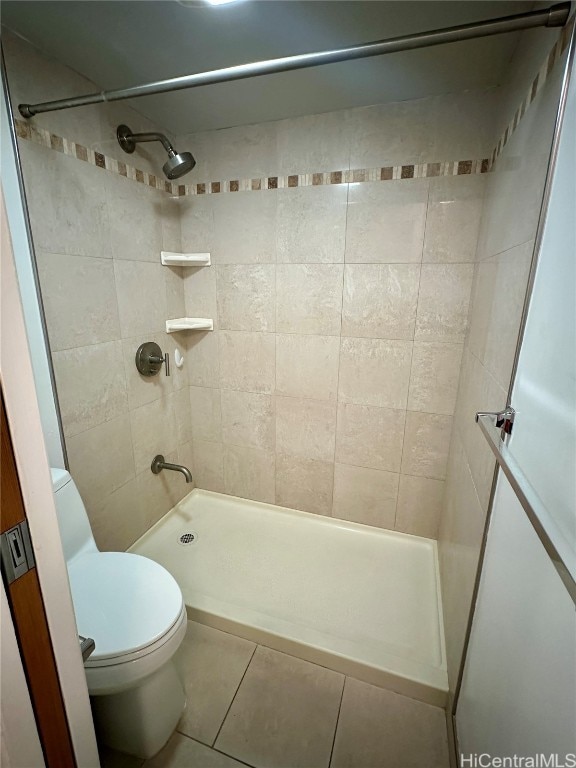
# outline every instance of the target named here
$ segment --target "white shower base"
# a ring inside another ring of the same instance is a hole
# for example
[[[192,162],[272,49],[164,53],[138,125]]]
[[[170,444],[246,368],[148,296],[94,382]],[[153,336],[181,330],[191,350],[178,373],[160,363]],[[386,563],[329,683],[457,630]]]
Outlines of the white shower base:
[[[180,584],[190,618],[360,679],[443,707],[446,703],[447,681],[436,542],[428,539],[374,528],[229,496],[195,489],[130,548],[162,564]],[[184,547],[179,541],[180,535],[189,532],[195,533],[194,543]]]

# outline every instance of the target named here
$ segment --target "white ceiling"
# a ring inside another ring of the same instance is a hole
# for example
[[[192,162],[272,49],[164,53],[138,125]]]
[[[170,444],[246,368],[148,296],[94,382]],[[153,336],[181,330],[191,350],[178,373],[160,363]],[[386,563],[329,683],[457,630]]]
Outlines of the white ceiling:
[[[520,0],[442,0],[370,0],[247,0],[233,5],[185,7],[174,0],[59,0],[1,1],[2,22],[41,50],[63,62],[107,90],[258,60],[333,48],[531,10],[533,3]],[[219,128],[353,107],[499,85],[517,40],[517,33],[348,62],[131,100],[130,105],[175,134]]]

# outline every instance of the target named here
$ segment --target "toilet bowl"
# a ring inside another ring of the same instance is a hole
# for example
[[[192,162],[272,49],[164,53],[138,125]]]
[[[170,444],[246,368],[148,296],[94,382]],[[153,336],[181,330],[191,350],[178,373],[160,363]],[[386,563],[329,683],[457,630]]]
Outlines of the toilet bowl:
[[[101,552],[97,549],[82,500],[70,475],[65,470],[53,469],[52,477],[58,517],[79,635],[95,639],[95,650],[84,664],[96,729],[100,741],[115,749],[146,759],[157,753],[173,733],[185,705],[184,691],[172,658],[185,636],[187,619],[181,591],[173,577],[159,564],[142,556],[120,552]]]

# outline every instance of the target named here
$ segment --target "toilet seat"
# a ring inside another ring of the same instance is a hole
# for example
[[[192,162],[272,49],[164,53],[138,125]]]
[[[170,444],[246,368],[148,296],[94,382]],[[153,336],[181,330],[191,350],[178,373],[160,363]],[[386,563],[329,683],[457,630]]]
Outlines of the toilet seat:
[[[114,665],[125,663],[154,651],[166,642],[182,620],[183,602],[181,591],[173,577],[159,564],[147,558],[134,554],[114,552],[82,554],[68,563],[69,576],[79,634],[94,639],[96,648],[84,666],[91,667]]]

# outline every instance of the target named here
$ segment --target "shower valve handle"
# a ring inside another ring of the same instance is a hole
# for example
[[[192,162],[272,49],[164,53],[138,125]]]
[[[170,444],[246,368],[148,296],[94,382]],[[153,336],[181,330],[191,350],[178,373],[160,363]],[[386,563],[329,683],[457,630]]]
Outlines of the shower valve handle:
[[[136,366],[140,374],[147,377],[153,376],[159,373],[162,364],[164,364],[166,376],[170,375],[169,353],[163,354],[158,344],[154,342],[146,342],[139,347],[136,353],[135,360]]]
[[[165,370],[166,376],[170,376],[169,353],[165,353],[163,357],[159,356],[155,356],[151,355],[149,358],[150,362],[151,362],[160,366],[164,363],[165,365]]]

